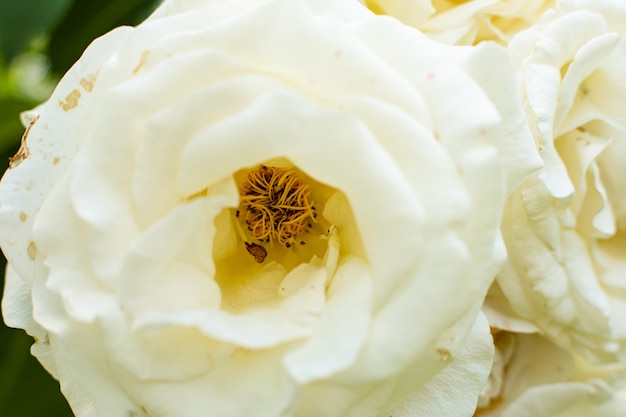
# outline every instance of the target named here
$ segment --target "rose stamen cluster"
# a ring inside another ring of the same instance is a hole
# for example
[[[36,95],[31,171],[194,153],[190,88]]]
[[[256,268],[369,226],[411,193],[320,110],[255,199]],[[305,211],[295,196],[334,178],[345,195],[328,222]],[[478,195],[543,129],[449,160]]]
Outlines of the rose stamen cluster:
[[[275,241],[288,248],[296,242],[296,237],[306,231],[311,223],[316,217],[314,204],[310,197],[311,193],[309,185],[304,183],[295,172],[276,167],[261,166],[249,172],[246,180],[240,188],[240,203],[245,209],[244,220],[249,231],[260,241],[267,243]]]

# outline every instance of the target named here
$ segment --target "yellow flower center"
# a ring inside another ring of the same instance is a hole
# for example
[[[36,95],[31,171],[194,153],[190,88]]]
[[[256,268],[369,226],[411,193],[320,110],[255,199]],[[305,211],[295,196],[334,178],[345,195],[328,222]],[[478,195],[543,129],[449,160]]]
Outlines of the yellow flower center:
[[[304,240],[297,241],[298,236],[311,229],[312,223],[316,221],[315,205],[311,198],[311,190],[308,184],[304,183],[295,171],[283,168],[262,165],[250,171],[240,188],[240,204],[241,210],[237,210],[236,215],[238,219],[243,219],[247,230],[258,243],[249,242],[244,232],[239,231],[248,251],[258,263],[263,263],[268,251],[260,244],[277,242],[288,248],[297,243],[304,245]]]
[[[295,237],[305,231],[310,221],[315,221],[315,208],[310,198],[311,192],[309,185],[303,183],[295,172],[279,168],[262,165],[256,169],[249,172],[247,179],[243,184],[240,191],[241,196],[240,203],[245,209],[244,219],[249,229],[259,241],[269,242],[272,238],[287,247],[295,243]]]

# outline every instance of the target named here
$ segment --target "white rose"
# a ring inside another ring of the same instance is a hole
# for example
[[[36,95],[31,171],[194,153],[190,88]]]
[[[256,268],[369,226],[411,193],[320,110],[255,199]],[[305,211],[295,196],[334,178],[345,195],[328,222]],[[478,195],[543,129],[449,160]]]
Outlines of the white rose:
[[[509,198],[503,221],[503,232],[510,258],[496,281],[512,310],[512,314],[492,315],[492,322],[503,328],[517,329],[507,321],[516,314],[526,320],[526,332],[533,327],[565,349],[575,349],[591,361],[626,360],[626,227],[626,3],[619,1],[563,1],[532,28],[511,40],[510,49],[519,68],[520,81],[530,123],[534,130],[537,146],[546,165],[536,177],[528,180]]]
[[[470,416],[490,367],[491,343],[486,321],[476,317],[482,299],[504,254],[497,230],[505,194],[539,164],[520,149],[533,146],[521,107],[510,97],[516,95],[513,67],[504,50],[492,45],[471,49],[440,46],[393,19],[376,17],[354,1],[285,0],[255,1],[171,0],[138,28],[120,28],[95,41],[60,83],[50,100],[30,114],[23,146],[0,184],[0,240],[9,262],[3,310],[6,322],[36,336],[33,352],[57,379],[77,416],[227,417],[232,416],[379,416],[398,405],[397,415],[443,408],[455,416]],[[459,374],[468,382],[458,392],[436,396],[424,395],[459,380]],[[495,62],[501,69],[500,77],[492,77],[489,70]]]
[[[485,400],[473,417],[623,417],[626,406],[626,368],[625,364],[599,367],[591,366],[580,357],[559,348],[538,335],[501,332],[494,335],[496,347],[496,358],[490,381],[498,381],[498,384],[488,384],[481,398]]]
[[[556,0],[375,0],[360,0],[376,13],[390,15],[409,25],[415,26],[433,39],[448,44],[470,45],[487,40],[495,40],[505,45],[516,33],[531,26],[545,11],[554,6]]]

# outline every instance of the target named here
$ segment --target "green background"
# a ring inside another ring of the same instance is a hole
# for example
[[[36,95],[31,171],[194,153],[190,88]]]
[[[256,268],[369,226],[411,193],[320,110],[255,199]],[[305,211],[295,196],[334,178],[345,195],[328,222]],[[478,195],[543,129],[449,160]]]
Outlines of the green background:
[[[91,40],[118,25],[127,24],[133,25],[144,19],[157,5],[158,0],[0,0],[0,169],[4,172],[8,165],[8,158],[16,152],[24,129],[19,120],[19,113],[30,108],[47,99],[57,81],[78,58]],[[58,384],[29,353],[32,340],[23,330],[10,329],[0,324],[0,417],[72,417],[72,412],[60,392]],[[4,288],[4,279],[0,273],[0,287]],[[0,267],[4,270],[5,261],[2,256]]]

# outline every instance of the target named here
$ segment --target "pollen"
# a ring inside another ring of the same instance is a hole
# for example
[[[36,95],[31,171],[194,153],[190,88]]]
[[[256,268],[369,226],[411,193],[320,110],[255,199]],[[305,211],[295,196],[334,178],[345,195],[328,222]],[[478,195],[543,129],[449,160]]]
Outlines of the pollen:
[[[316,215],[314,204],[311,198],[311,190],[309,185],[303,182],[296,172],[292,170],[261,165],[259,167],[250,171],[245,182],[240,186],[240,203],[242,210],[238,213],[245,223],[248,231],[259,241],[265,243],[276,242],[288,248],[301,242],[297,237],[310,228],[311,222],[315,222]],[[255,255],[255,259],[261,259]]]

